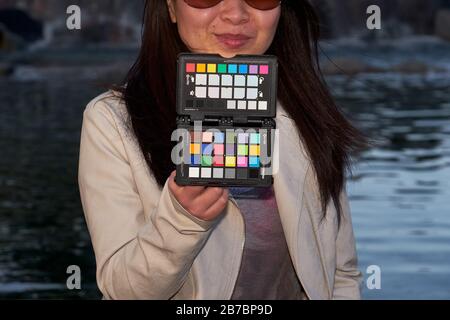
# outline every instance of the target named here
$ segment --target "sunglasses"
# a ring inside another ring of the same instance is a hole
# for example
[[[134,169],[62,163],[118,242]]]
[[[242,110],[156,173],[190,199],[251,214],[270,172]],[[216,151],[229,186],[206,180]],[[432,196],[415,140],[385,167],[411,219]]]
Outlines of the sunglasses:
[[[250,6],[256,9],[261,10],[270,10],[274,9],[280,5],[282,1],[278,0],[245,0],[246,3]],[[204,9],[213,7],[219,4],[219,3],[224,0],[185,0],[183,1],[189,5],[189,6],[200,9]]]

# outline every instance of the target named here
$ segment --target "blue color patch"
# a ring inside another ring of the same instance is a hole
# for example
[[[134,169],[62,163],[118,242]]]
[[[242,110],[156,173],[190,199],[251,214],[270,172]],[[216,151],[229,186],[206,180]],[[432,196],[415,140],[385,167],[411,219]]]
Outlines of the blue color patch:
[[[192,155],[191,158],[191,164],[194,165],[199,165],[200,163],[200,155]]]
[[[259,144],[260,142],[260,134],[258,133],[251,133],[250,136],[250,144]]]
[[[249,157],[249,167],[256,168],[260,166],[259,157]]]
[[[242,74],[247,74],[248,72],[248,65],[244,64],[246,65],[242,64],[244,65],[239,65],[239,73]]]
[[[213,145],[208,143],[209,144],[202,144],[202,154],[205,155],[211,155],[212,153]]]
[[[228,67],[228,73],[237,73],[237,65],[235,64],[230,64]]]
[[[224,133],[220,132],[214,132],[214,143],[224,143],[224,135],[225,137]]]

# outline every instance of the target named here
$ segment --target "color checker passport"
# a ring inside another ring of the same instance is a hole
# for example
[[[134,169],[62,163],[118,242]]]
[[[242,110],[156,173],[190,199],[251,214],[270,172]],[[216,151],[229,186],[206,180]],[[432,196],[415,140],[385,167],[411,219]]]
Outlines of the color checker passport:
[[[177,167],[176,183],[180,185],[229,186],[269,186],[274,182],[271,173],[273,151],[273,137],[276,125],[274,119],[276,115],[278,70],[276,57],[267,55],[239,55],[229,60],[218,55],[183,53],[178,58],[177,100],[178,127],[183,133],[183,147]]]

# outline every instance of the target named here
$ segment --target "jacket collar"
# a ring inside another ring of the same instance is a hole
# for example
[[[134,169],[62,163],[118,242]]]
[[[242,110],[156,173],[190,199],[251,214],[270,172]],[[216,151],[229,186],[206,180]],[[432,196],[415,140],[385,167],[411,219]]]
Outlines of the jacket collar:
[[[308,170],[312,170],[311,161],[301,140],[295,123],[289,116],[282,106],[278,102],[277,111],[277,126],[279,133],[278,149],[274,156],[279,165],[279,170],[274,176],[274,190],[280,217],[288,246],[297,274],[302,275],[307,263],[314,261],[322,266],[322,272],[326,276],[326,270],[320,255],[322,249],[320,241],[314,226],[315,222],[309,208],[303,208],[305,200],[314,203],[314,199],[304,199],[304,197],[315,197],[307,187],[308,183],[307,178]],[[331,285],[327,277],[321,277],[316,273],[316,285],[308,288],[308,279],[301,279],[304,286],[311,298],[330,296]],[[327,283],[319,286],[317,281],[326,279]],[[315,238],[315,242],[311,242],[311,235]],[[311,277],[310,273],[304,277]]]

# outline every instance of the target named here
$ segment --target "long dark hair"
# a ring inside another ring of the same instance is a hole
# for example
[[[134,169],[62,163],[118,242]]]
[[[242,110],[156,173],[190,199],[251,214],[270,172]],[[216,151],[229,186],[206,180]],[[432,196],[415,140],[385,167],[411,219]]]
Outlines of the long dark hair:
[[[350,168],[350,155],[365,145],[365,138],[343,115],[336,106],[323,80],[318,63],[318,40],[320,35],[319,20],[313,8],[307,0],[282,1],[281,15],[277,31],[272,44],[267,53],[278,56],[279,69],[278,99],[297,126],[301,140],[305,144],[314,169],[324,215],[330,199],[334,202],[340,222],[341,210],[339,198],[345,182],[346,170]],[[147,0],[144,13],[142,44],[138,58],[125,79],[126,84],[121,91],[129,113],[133,130],[147,163],[159,185],[163,186],[174,167],[171,158],[171,135],[176,126],[175,94],[176,86],[176,68],[177,54],[189,51],[179,36],[176,25],[171,22],[166,1],[158,0]]]

